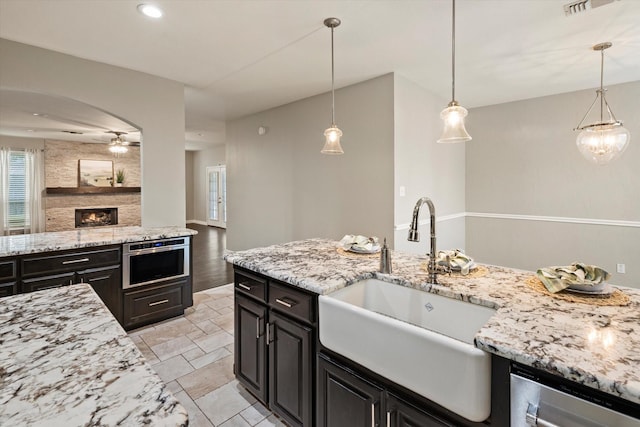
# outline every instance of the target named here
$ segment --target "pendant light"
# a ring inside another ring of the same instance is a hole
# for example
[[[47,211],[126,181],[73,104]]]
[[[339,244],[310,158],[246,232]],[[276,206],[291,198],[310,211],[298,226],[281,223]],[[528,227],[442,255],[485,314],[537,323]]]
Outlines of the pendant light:
[[[332,86],[331,90],[332,94],[332,119],[331,126],[324,131],[325,141],[324,147],[321,151],[322,154],[336,155],[345,154],[341,146],[340,141],[343,134],[341,130],[335,125],[335,93],[334,70],[334,29],[342,23],[338,18],[328,18],[324,20],[324,25],[331,29],[331,66]]]
[[[622,126],[622,122],[616,119],[607,102],[605,95],[606,89],[603,88],[603,76],[604,50],[611,47],[613,43],[605,42],[593,46],[593,50],[601,52],[601,72],[600,87],[596,92],[596,97],[587,112],[578,125],[574,130],[581,130],[576,142],[578,148],[581,154],[588,160],[596,164],[603,165],[619,157],[627,147],[630,139],[630,132]],[[600,114],[599,121],[589,125],[582,126],[582,124],[593,108],[598,99],[600,99]],[[605,107],[608,118],[606,122],[604,117]]]
[[[468,111],[463,107],[459,105],[455,98],[455,0],[452,0],[452,100],[444,110],[439,114],[444,123],[444,129],[441,137],[436,141],[439,143],[455,143],[468,141],[472,139],[465,129],[464,118],[468,115]]]

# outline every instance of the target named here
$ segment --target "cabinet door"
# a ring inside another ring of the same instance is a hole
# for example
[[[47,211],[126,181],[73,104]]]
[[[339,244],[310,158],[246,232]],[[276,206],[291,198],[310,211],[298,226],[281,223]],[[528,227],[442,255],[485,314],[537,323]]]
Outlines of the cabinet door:
[[[237,380],[242,384],[263,403],[267,404],[266,349],[265,331],[267,308],[236,292],[235,297],[234,324],[234,369]]]
[[[383,390],[348,371],[339,365],[326,359],[323,355],[318,355],[318,373],[317,422],[318,427],[381,427],[381,413],[383,401]]]
[[[75,271],[67,273],[31,279],[23,279],[21,286],[21,292],[24,293],[60,287],[73,284],[75,280]]]
[[[436,417],[418,409],[404,400],[389,392],[387,399],[387,427],[434,427],[453,426]]]
[[[290,426],[312,426],[312,421],[313,389],[312,391],[313,336],[311,328],[302,325],[272,311],[269,318],[269,404],[271,409],[285,420]]]
[[[78,282],[89,283],[102,300],[121,325],[122,323],[122,310],[121,269],[119,265],[107,267],[90,269],[77,272]]]
[[[9,283],[4,283],[0,284],[0,298],[17,294],[17,285],[14,281]]]

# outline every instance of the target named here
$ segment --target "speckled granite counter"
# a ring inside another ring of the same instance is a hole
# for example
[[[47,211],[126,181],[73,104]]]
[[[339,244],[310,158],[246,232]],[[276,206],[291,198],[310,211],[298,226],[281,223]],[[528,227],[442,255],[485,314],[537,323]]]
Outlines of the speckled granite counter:
[[[132,426],[149,425],[182,426],[187,424],[188,414],[152,370],[136,347],[89,286],[82,284],[10,297],[0,299],[0,426],[58,426],[113,425]]]
[[[132,227],[102,227],[84,228],[71,231],[50,232],[0,237],[0,257],[21,255],[26,254],[72,249],[140,241],[178,237],[194,235],[198,231],[180,227],[169,227],[147,228],[134,226]]]
[[[500,356],[559,375],[568,379],[640,404],[640,289],[622,288],[631,299],[630,305],[623,307],[604,307],[563,301],[540,294],[528,287],[524,282],[534,273],[501,267],[487,266],[488,272],[484,277],[474,278],[440,275],[438,285],[426,284],[428,274],[421,267],[428,257],[396,252],[392,253],[393,275],[378,274],[379,261],[377,257],[349,257],[341,255],[336,251],[339,242],[319,239],[301,241],[238,252],[227,252],[225,259],[229,262],[320,294],[327,294],[361,279],[373,277],[430,292],[494,308],[498,311],[477,334],[475,340],[477,347]]]

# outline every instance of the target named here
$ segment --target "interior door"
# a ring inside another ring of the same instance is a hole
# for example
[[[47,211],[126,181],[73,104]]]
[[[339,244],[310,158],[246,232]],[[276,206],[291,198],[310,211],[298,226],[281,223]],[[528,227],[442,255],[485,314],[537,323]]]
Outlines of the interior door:
[[[212,167],[207,167],[207,224],[213,226],[222,228],[226,228],[226,166],[214,166]]]

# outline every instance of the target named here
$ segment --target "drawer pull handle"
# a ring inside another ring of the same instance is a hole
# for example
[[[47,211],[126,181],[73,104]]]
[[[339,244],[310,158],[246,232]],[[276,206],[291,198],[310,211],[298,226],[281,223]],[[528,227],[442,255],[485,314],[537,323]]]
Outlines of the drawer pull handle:
[[[297,302],[295,301],[289,300],[292,302],[288,302],[282,299],[276,299],[275,301],[280,304],[288,308],[291,308],[292,306],[297,304]]]
[[[391,412],[389,411],[387,411],[386,418],[386,427],[391,427]]]
[[[92,278],[88,279],[88,282],[91,282],[105,280],[110,278],[110,276],[99,276],[101,277]]]
[[[150,307],[166,303],[170,302],[169,301],[168,299],[165,299],[163,300],[151,303],[148,304],[149,308]]]
[[[82,258],[80,259],[64,261],[61,263],[64,265],[73,264],[78,263],[87,262],[91,259],[87,258]]]
[[[260,337],[260,318],[256,318],[256,339],[259,339]]]
[[[375,427],[376,426],[375,419],[375,404],[373,403],[371,403],[371,427]]]
[[[238,287],[240,287],[242,289],[249,291],[251,290],[251,287],[246,285],[242,283],[238,283]]]

